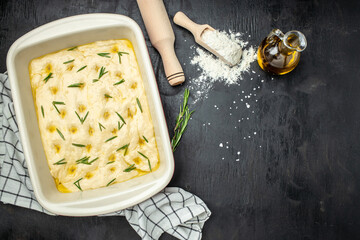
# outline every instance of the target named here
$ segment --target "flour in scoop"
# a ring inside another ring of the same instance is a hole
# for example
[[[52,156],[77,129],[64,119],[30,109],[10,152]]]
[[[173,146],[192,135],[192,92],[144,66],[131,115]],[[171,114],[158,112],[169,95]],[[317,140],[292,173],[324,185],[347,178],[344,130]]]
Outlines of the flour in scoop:
[[[221,32],[216,30],[215,31],[211,30],[205,30],[201,37],[204,42],[205,43],[211,48],[221,55],[223,58],[233,65],[234,65],[238,64],[241,58],[242,52],[242,50],[239,44],[231,39],[225,32]]]
[[[196,66],[199,74],[197,76],[190,78],[191,83],[190,89],[194,98],[194,103],[204,98],[207,98],[207,94],[212,88],[215,82],[220,82],[227,86],[234,85],[240,85],[240,81],[243,80],[243,75],[246,71],[250,74],[255,73],[254,71],[250,71],[251,64],[257,59],[257,48],[253,46],[248,46],[248,42],[242,39],[243,33],[235,33],[229,30],[229,33],[216,31],[218,35],[224,35],[233,43],[243,49],[242,54],[240,57],[240,61],[236,66],[231,67],[221,60],[201,47],[193,46],[190,48],[195,50],[195,54],[191,57],[191,65]]]

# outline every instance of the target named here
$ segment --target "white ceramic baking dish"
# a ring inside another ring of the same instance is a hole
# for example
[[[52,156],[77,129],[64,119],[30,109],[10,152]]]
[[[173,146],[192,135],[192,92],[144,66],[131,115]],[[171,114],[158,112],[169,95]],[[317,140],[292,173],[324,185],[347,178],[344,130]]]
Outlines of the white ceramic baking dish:
[[[88,216],[108,213],[130,207],[147,199],[163,189],[168,184],[172,177],[174,169],[174,160],[171,148],[169,136],[160,97],[143,34],[137,23],[128,17],[114,14],[85,14],[61,19],[44,25],[35,29],[18,39],[11,47],[7,56],[7,66],[12,92],[17,120],[24,152],[35,195],[40,204],[50,212],[61,215],[76,216]],[[154,172],[128,181],[103,188],[81,192],[69,193],[60,193],[57,189],[49,170],[42,143],[33,101],[29,77],[28,65],[32,59],[58,50],[101,40],[108,40],[110,39],[127,39],[132,42],[138,62],[145,88],[153,123],[160,156],[160,167]]]

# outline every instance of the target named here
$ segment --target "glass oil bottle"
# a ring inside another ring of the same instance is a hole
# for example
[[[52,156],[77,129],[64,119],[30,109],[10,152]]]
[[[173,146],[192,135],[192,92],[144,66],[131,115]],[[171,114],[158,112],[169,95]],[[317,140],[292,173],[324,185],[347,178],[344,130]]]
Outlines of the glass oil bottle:
[[[274,29],[261,43],[258,50],[257,57],[259,65],[263,70],[274,74],[281,75],[288,73],[294,69],[297,65],[300,59],[300,55],[303,50],[305,50],[307,43],[305,36],[301,32],[293,30],[288,32],[284,34],[278,29]]]

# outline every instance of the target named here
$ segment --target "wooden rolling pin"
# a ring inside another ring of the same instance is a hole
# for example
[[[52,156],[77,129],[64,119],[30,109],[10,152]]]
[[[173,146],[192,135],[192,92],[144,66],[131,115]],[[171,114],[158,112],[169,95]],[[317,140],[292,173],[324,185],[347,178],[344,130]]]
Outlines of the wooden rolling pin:
[[[162,0],[137,0],[138,5],[149,36],[152,44],[159,52],[161,56],[163,63],[167,80],[169,81],[170,85],[174,86],[183,83],[185,79],[184,73],[175,53],[174,48],[175,36],[172,28],[164,5]]]

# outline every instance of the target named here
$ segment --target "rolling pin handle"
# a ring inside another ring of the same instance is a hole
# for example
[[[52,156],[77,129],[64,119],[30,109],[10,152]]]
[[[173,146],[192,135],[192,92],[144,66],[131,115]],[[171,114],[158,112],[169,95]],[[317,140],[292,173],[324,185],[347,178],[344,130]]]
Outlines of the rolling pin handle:
[[[163,61],[166,77],[170,85],[174,86],[182,83],[186,80],[180,63],[177,58],[174,50],[174,46],[175,36],[168,16],[164,5],[163,0],[137,0],[138,5],[148,33],[150,40],[152,44],[159,52]]]
[[[161,48],[158,48],[158,50],[164,63],[164,68],[167,80],[171,86],[175,86],[180,84],[184,82],[185,80],[185,76],[181,66],[176,56],[173,45],[169,44],[163,43]]]

